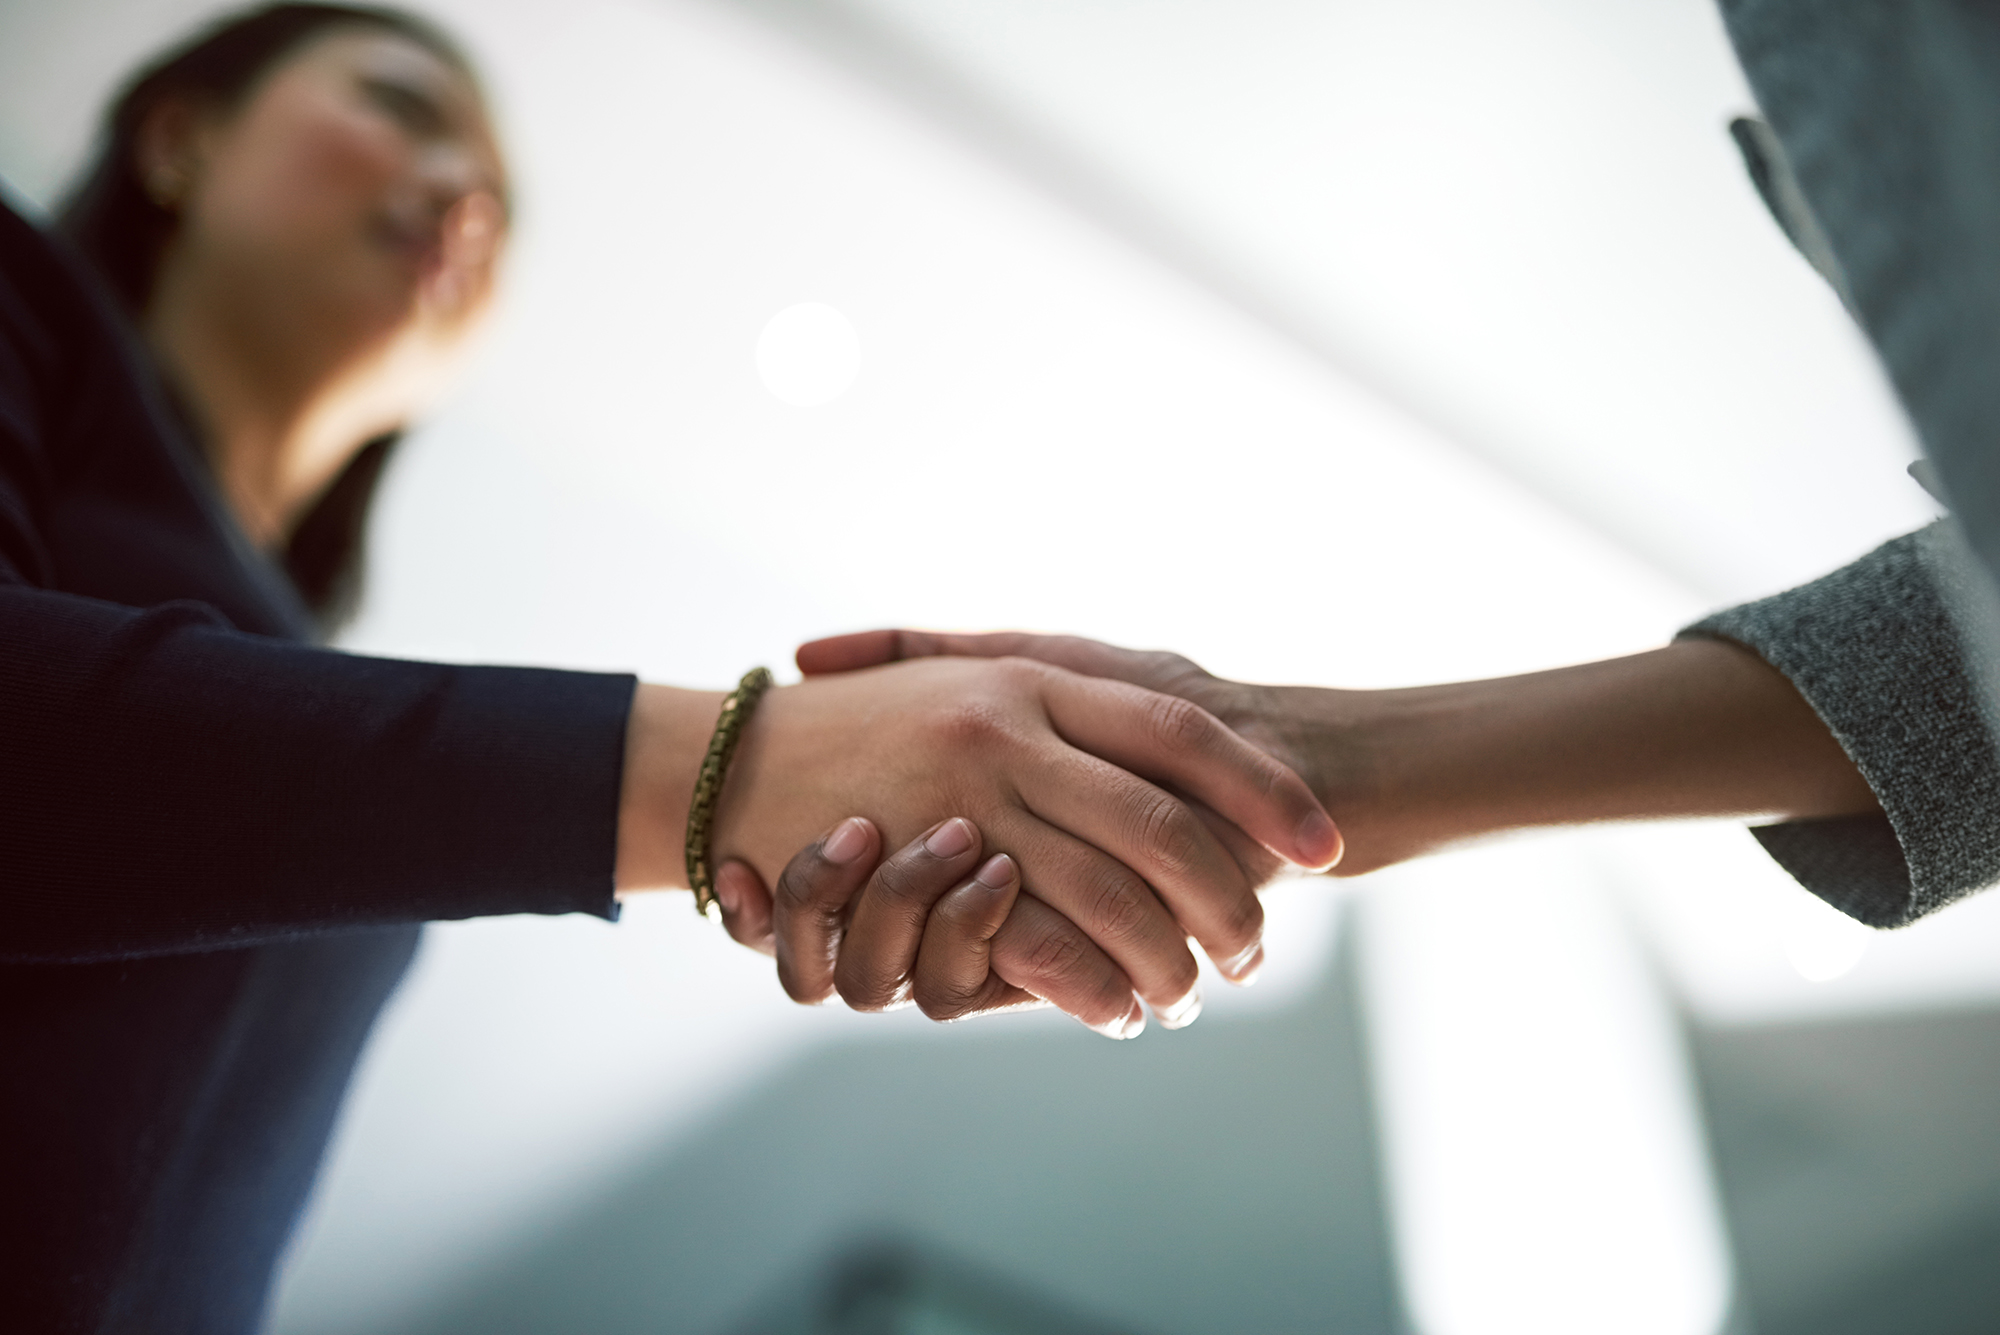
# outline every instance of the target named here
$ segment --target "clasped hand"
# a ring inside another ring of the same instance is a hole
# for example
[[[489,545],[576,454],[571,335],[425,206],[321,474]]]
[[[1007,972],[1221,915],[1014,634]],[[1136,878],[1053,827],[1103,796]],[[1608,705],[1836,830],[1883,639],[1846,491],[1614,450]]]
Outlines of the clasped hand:
[[[1247,981],[1263,963],[1261,886],[1284,864],[1321,870],[1339,858],[1341,837],[1303,779],[1189,700],[1024,659],[929,658],[825,675],[770,692],[746,732],[716,816],[717,893],[733,938],[776,956],[781,983],[795,1000],[816,1004],[837,995],[860,1010],[916,1005],[936,1020],[1051,1003],[1102,1033],[1128,1037],[1144,1027],[1143,1001],[1169,1027],[1191,1022],[1200,1005],[1192,941],[1233,981]]]

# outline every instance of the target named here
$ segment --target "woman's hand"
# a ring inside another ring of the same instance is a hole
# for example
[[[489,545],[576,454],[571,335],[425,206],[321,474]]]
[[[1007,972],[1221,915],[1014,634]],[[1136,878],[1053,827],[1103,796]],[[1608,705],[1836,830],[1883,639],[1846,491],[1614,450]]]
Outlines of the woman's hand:
[[[1177,655],[1126,650],[1085,639],[1017,634],[962,635],[876,630],[802,645],[797,658],[807,677],[932,656],[1023,656],[1185,697],[1304,776],[1329,809],[1338,812],[1349,844],[1335,875],[1357,875],[1463,841],[1518,829],[1609,821],[1718,817],[1802,820],[1879,811],[1874,792],[1829,729],[1787,678],[1747,649],[1718,639],[1688,638],[1649,652],[1520,676],[1395,690],[1355,691],[1249,685],[1217,678]]]
[[[717,860],[740,858],[768,885],[791,853],[849,812],[866,812],[891,846],[904,844],[949,812],[963,813],[1018,864],[1029,897],[1076,925],[1124,973],[1131,989],[1163,1015],[1185,1010],[1198,978],[1186,941],[1192,935],[1229,977],[1243,977],[1260,965],[1262,912],[1252,880],[1198,808],[1204,806],[1272,852],[1301,866],[1323,867],[1339,857],[1339,835],[1301,778],[1184,700],[1023,660],[931,659],[823,678],[769,692],[747,726],[718,809],[714,845]],[[680,825],[691,780],[690,721],[714,704],[675,705],[688,694],[641,686],[630,733],[618,873],[621,889],[677,884]]]
[[[880,1012],[914,1004],[929,1018],[941,1021],[1054,1005],[1111,1038],[1129,1038],[1144,1030],[1145,1015],[1122,971],[1069,921],[1020,891],[1019,867],[1004,853],[983,858],[980,831],[963,817],[941,822],[877,866],[881,839],[871,822],[855,816],[791,859],[773,897],[749,865],[735,860],[717,868],[716,887],[725,925],[737,942],[777,957],[779,979],[792,999],[813,1006],[838,996],[855,1009]],[[1175,1028],[1195,1019],[1199,997],[1162,1021]]]
[[[1332,761],[1325,734],[1332,717],[1325,708],[1304,709],[1305,697],[1359,696],[1363,693],[1263,686],[1216,677],[1185,656],[1167,651],[1132,650],[1081,637],[1009,632],[962,634],[906,630],[876,630],[826,638],[804,644],[796,652],[798,667],[809,678],[910,660],[935,657],[999,658],[1014,657],[1036,660],[1086,676],[1117,680],[1194,703],[1304,777],[1324,802],[1333,776],[1324,773]]]
[[[903,630],[878,630],[831,637],[801,645],[796,656],[801,671],[809,678],[925,657],[1029,658],[1087,676],[1112,679],[1190,701],[1301,776],[1328,811],[1338,810],[1345,843],[1335,875],[1359,874],[1382,864],[1356,858],[1353,842],[1356,823],[1375,826],[1373,751],[1357,722],[1366,693],[1260,685],[1219,678],[1184,656],[1170,651],[1132,650],[1081,637],[1008,632],[966,634]],[[1255,885],[1267,884],[1288,864],[1220,819],[1208,818],[1209,827],[1226,843]],[[1369,854],[1380,851],[1380,839],[1370,838]]]

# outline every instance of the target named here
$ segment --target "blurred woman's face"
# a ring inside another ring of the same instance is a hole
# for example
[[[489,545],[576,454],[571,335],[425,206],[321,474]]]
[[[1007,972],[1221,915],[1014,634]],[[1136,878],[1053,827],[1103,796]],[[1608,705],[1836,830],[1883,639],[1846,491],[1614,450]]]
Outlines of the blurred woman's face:
[[[203,302],[223,312],[255,354],[271,359],[266,374],[284,374],[283,367],[377,365],[414,398],[488,306],[506,224],[504,168],[478,90],[466,75],[417,42],[386,31],[353,26],[315,37],[263,77],[238,108],[219,114],[196,108],[163,109],[141,137],[141,173],[150,190],[179,213],[179,226],[162,264],[162,283],[198,284]]]

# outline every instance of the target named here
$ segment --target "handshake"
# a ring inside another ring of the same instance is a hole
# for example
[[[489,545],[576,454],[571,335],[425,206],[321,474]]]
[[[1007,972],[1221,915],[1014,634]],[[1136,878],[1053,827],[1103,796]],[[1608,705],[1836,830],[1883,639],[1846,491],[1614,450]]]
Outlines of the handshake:
[[[803,1004],[839,997],[862,1011],[913,1004],[938,1021],[1048,1004],[1115,1038],[1140,1033],[1148,1007],[1168,1028],[1189,1024],[1200,1010],[1196,947],[1232,982],[1249,982],[1264,960],[1259,889],[1287,866],[1355,875],[1460,841],[1527,827],[1663,817],[1736,816],[1806,819],[1878,810],[1873,791],[1792,683],[1749,651],[1722,641],[1689,638],[1644,654],[1509,678],[1379,692],[1258,686],[1218,679],[1184,658],[1064,637],[878,631],[817,641],[797,651],[805,682],[768,692],[748,723],[714,812],[715,895],[734,939],[776,957],[782,986]],[[619,814],[618,892],[685,886],[682,837],[696,770],[718,713],[719,696],[642,684],[633,704]]]
[[[1264,962],[1259,889],[1287,865],[1322,871],[1341,859],[1342,838],[1294,756],[1250,708],[1257,689],[1218,680],[1176,656],[1127,652],[1089,641],[1021,635],[957,636],[878,632],[813,642],[797,653],[807,681],[767,692],[746,725],[716,809],[712,840],[716,900],[732,938],[776,957],[780,981],[794,1000],[813,1005],[838,996],[859,1010],[915,1006],[938,1021],[1051,1004],[1110,1037],[1133,1037],[1145,1027],[1147,1006],[1169,1028],[1193,1022],[1201,1007],[1194,945],[1229,979],[1248,983]],[[693,767],[717,707],[694,693],[643,685],[633,706],[620,825],[619,892],[685,885],[680,839]]]

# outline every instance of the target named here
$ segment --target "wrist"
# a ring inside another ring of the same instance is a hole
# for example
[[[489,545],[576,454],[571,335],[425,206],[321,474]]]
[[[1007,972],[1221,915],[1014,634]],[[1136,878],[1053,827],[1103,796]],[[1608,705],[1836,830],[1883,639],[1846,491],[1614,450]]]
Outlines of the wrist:
[[[1425,712],[1407,691],[1366,691],[1288,686],[1248,686],[1249,704],[1238,730],[1299,773],[1341,830],[1345,850],[1332,875],[1357,876],[1413,855],[1424,846],[1409,803],[1416,787],[1410,764],[1424,733]]]
[[[1337,726],[1318,725],[1316,750],[1334,761],[1320,768],[1322,799],[1349,839],[1340,873],[1353,875],[1466,840],[1518,829],[1632,820],[1704,818],[1803,819],[1876,810],[1874,795],[1840,745],[1786,678],[1743,649],[1713,642],[1681,641],[1661,650],[1506,678],[1379,692],[1341,692]]]
[[[744,727],[716,807],[711,846],[713,861],[744,860],[773,888],[791,857],[850,814],[880,820],[881,759],[863,760],[856,745],[881,708],[862,673],[771,687]],[[866,800],[872,790],[878,802]]]
[[[693,691],[642,683],[636,689],[628,720],[619,813],[614,888],[618,895],[686,887],[685,852],[687,817],[698,771],[720,711],[724,692]]]
[[[809,684],[768,688],[757,708],[744,725],[715,808],[710,857],[716,862],[733,859],[746,861],[772,887],[791,855],[824,831],[795,825],[795,819],[814,805],[799,783],[807,774],[825,780],[830,759],[801,747],[808,729],[799,726],[799,695]]]

